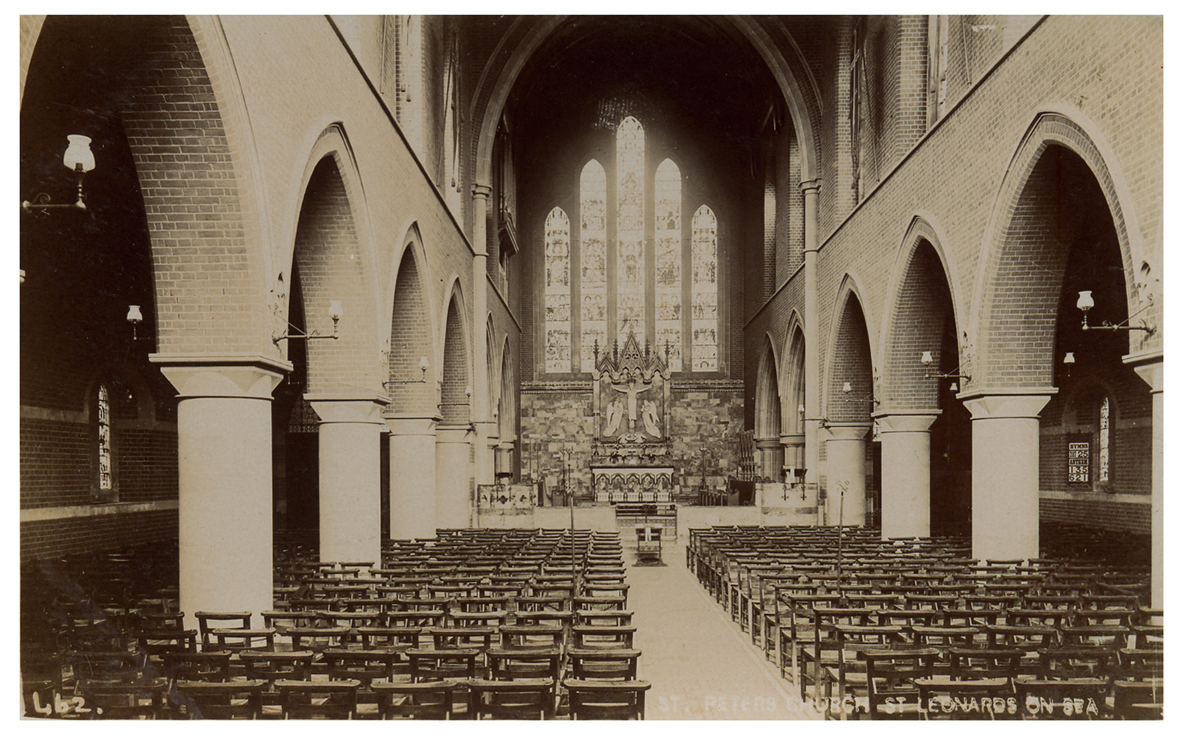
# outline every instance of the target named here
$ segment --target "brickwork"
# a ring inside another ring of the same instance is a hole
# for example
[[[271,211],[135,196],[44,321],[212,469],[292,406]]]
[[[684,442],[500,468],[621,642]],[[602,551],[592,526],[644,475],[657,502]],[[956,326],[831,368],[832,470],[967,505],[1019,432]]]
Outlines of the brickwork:
[[[859,300],[850,291],[843,295],[842,305],[839,314],[841,318],[832,351],[835,370],[828,375],[828,419],[835,422],[868,421],[873,404],[867,399],[873,392],[873,375],[868,332]],[[850,385],[850,392],[844,392],[842,388],[846,382]]]
[[[1064,522],[1103,529],[1122,530],[1141,535],[1151,535],[1151,510],[1148,504],[1125,503],[1100,500],[1078,500],[1048,499],[1043,497],[1039,504],[1039,520]]]
[[[178,514],[176,510],[160,510],[137,513],[125,513],[22,523],[20,527],[20,560],[24,562],[42,556],[51,558],[65,555],[108,550],[154,542],[175,541],[178,527]]]
[[[943,356],[943,338],[948,331],[957,336],[949,289],[942,265],[934,248],[926,238],[920,238],[917,243],[912,244],[893,312],[887,317],[892,326],[884,347],[886,361],[883,370],[882,396],[878,398],[884,406],[911,409],[936,408],[936,392],[941,380],[927,379],[927,373],[948,373],[959,367],[958,350],[950,356]],[[924,351],[931,351],[933,360],[929,369],[921,364],[920,359]],[[928,236],[935,235],[924,228]]]
[[[470,400],[465,393],[470,384],[468,373],[469,360],[465,340],[463,325],[460,319],[458,300],[453,299],[448,310],[445,338],[441,396],[443,424],[462,424],[470,421]]]
[[[338,340],[330,342],[315,340],[306,342],[309,392],[320,392],[335,386],[373,386],[372,363],[365,350],[370,343],[368,331],[357,329],[367,327],[369,301],[364,299],[366,282],[348,195],[334,159],[326,156],[317,166],[306,189],[295,241],[294,255],[302,295],[304,323],[303,330],[328,335],[333,328],[327,310],[332,299],[342,301],[344,328]]]

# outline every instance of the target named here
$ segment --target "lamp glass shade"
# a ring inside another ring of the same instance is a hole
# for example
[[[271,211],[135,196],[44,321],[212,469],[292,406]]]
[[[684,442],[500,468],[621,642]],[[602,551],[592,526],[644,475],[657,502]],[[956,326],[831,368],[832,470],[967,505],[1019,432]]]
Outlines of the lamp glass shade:
[[[337,300],[331,300],[328,312],[328,316],[333,320],[339,320],[343,314],[341,301]]]
[[[426,356],[420,357],[419,368],[424,372],[430,367],[429,362]]]
[[[933,357],[931,351],[923,351],[920,360],[921,363],[925,365],[930,365],[933,361]]]
[[[1085,312],[1086,311],[1094,307],[1094,301],[1092,295],[1092,291],[1088,290],[1079,291],[1079,298],[1077,304],[1077,308]]]
[[[125,319],[130,323],[136,324],[143,321],[143,316],[139,305],[130,305]]]
[[[852,391],[851,383],[846,381],[843,385],[842,390],[844,393],[848,393]]]
[[[63,158],[63,164],[72,171],[89,172],[95,168],[95,158],[90,148],[91,138],[81,135],[67,135],[69,143]]]
[[[1077,363],[1073,352],[1066,352],[1063,361],[1064,364],[1072,364]]]

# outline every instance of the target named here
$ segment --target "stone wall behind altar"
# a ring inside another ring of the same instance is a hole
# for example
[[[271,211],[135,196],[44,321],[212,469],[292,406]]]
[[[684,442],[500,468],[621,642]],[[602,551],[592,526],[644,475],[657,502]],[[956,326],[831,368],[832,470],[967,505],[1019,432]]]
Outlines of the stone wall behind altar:
[[[594,436],[591,386],[588,382],[532,382],[523,384],[521,392],[521,477],[545,482],[546,493],[543,505],[552,504],[562,481],[563,451],[570,450],[571,485],[579,502],[592,502],[594,498],[589,464]],[[674,501],[695,502],[701,481],[702,449],[707,449],[706,482],[712,491],[724,486],[726,477],[735,474],[737,469],[734,434],[743,424],[743,385],[738,381],[682,381],[674,375],[670,400],[669,429],[674,477]]]

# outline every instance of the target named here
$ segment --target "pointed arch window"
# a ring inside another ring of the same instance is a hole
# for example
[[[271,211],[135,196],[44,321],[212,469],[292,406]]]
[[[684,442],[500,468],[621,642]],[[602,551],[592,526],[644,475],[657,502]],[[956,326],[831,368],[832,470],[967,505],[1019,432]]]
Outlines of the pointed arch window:
[[[616,139],[617,179],[617,305],[617,337],[621,343],[626,340],[628,333],[633,332],[642,345],[646,336],[646,306],[644,218],[645,141],[643,128],[635,118],[629,116],[619,126]]]
[[[545,230],[545,363],[547,372],[569,372],[571,364],[570,267],[570,224],[568,216],[561,208],[555,207],[546,218]]]
[[[581,372],[591,372],[594,367],[594,349],[596,345],[603,350],[607,345],[607,232],[606,227],[607,183],[606,172],[598,161],[592,160],[584,166],[580,181],[580,209],[581,219],[580,238],[581,344]]]
[[[1109,396],[1104,395],[1099,405],[1098,412],[1097,449],[1096,482],[1100,484],[1110,484],[1110,468],[1111,448],[1110,441],[1111,419],[1111,405]]]
[[[645,129],[635,117],[628,116],[616,127],[614,172],[609,174],[601,162],[591,158],[580,171],[578,198],[578,231],[572,234],[561,207],[551,210],[545,224],[544,329],[546,373],[590,372],[594,369],[596,344],[601,353],[634,332],[641,344],[647,342],[663,357],[667,345],[669,366],[674,371],[719,372],[719,304],[718,219],[709,205],[702,205],[692,218],[693,228],[686,228],[683,216],[685,189],[681,168],[669,158],[662,161],[651,178],[647,175]],[[614,195],[609,197],[609,183],[614,185]]]
[[[692,351],[693,371],[716,371],[718,367],[718,294],[717,263],[717,218],[708,206],[702,205],[694,214],[692,224]]]
[[[670,160],[665,160],[657,169],[655,184],[655,214],[656,274],[655,287],[656,335],[655,348],[662,353],[667,345],[671,371],[682,371],[682,283],[681,274],[683,243],[681,224],[681,177],[679,167]]]

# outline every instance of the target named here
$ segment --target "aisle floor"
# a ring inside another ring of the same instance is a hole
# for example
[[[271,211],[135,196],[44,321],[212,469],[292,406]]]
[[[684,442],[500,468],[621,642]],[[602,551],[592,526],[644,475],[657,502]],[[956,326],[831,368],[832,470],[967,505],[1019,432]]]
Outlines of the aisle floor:
[[[820,715],[791,694],[790,684],[777,676],[775,667],[749,641],[749,635],[740,631],[686,568],[684,544],[666,548],[663,567],[631,567],[635,555],[627,549],[629,594],[628,607],[634,611],[633,622],[637,627],[636,644],[642,651],[640,677],[653,683],[647,697],[646,720],[787,720],[820,719]]]

